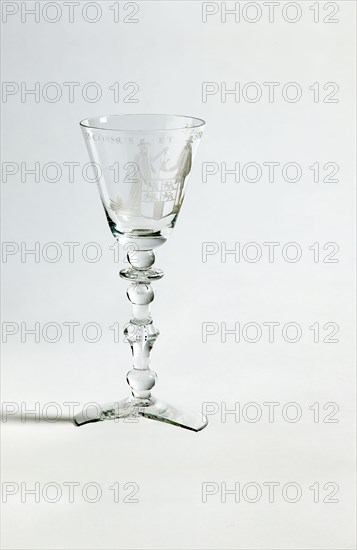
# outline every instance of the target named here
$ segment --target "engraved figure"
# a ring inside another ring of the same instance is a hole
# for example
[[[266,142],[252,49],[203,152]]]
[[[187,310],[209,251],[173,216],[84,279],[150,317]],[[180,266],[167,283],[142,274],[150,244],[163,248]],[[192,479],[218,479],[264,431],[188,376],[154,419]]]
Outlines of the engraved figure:
[[[163,148],[154,158],[149,155],[149,143],[142,138],[138,145],[139,151],[135,158],[135,163],[136,170],[127,181],[131,183],[128,200],[124,202],[122,197],[118,195],[116,200],[110,199],[110,207],[116,214],[120,213],[133,216],[142,216],[159,220],[165,215],[178,213],[182,204],[185,180],[192,168],[192,145],[193,139],[191,135],[182,150],[175,165],[167,167],[170,160],[167,155],[168,147]],[[163,172],[172,172],[172,178],[160,178]],[[148,209],[151,203],[152,210]]]
[[[176,196],[175,204],[173,210],[173,214],[179,211],[182,203],[183,197],[184,184],[187,177],[191,170],[192,166],[192,145],[193,139],[190,137],[181,153],[177,162],[175,165],[169,168],[166,167],[166,161],[162,166],[162,170],[167,171],[176,171],[175,180],[177,189]]]
[[[155,203],[153,217],[156,219],[160,219],[161,215],[158,216],[158,203],[155,191],[160,191],[160,180],[156,181],[153,181],[153,176],[156,172],[154,164],[161,156],[167,153],[168,147],[165,148],[154,157],[149,156],[148,146],[151,144],[142,139],[141,138],[139,145],[139,153],[135,158],[135,163],[137,167],[137,179],[132,184],[129,196],[127,207],[131,214],[138,215],[144,215],[141,211],[141,203],[142,199]]]
[[[135,158],[135,162],[137,166],[137,175],[138,177],[132,184],[127,205],[128,210],[134,214],[140,215],[141,211],[141,199],[143,183],[151,179],[152,170],[155,171],[149,158],[148,153],[148,147],[150,144],[143,139],[141,139],[139,145],[139,154]]]

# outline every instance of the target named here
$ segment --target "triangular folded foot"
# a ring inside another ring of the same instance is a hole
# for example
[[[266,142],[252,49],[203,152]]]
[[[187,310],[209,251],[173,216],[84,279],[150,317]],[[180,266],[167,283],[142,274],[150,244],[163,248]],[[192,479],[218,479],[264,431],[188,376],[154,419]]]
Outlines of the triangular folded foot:
[[[207,418],[201,413],[187,409],[183,409],[173,406],[151,396],[147,399],[128,398],[121,401],[106,405],[100,406],[92,406],[84,410],[79,414],[75,416],[73,421],[76,426],[81,426],[90,423],[107,420],[131,419],[143,417],[191,430],[197,432],[206,427],[208,423]]]

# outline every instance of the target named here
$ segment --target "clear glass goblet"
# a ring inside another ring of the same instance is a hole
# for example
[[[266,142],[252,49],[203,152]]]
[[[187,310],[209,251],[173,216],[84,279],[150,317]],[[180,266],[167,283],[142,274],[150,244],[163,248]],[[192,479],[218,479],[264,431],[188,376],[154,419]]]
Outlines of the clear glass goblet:
[[[133,366],[126,376],[131,390],[131,396],[120,401],[86,410],[75,417],[74,421],[77,426],[102,420],[135,417],[144,417],[168,423],[196,431],[203,429],[207,424],[207,418],[200,413],[172,406],[154,397],[151,393],[157,378],[156,373],[150,369],[150,353],[159,333],[153,323],[150,312],[150,305],[154,298],[154,292],[151,283],[163,277],[163,272],[154,267],[155,249],[165,243],[174,227],[182,205],[188,179],[205,124],[201,119],[187,116],[146,114],[148,115],[121,115],[101,116],[85,119],[80,124],[90,158],[96,169],[99,193],[112,234],[128,251],[127,258],[130,266],[120,271],[120,276],[130,282],[127,295],[132,305],[132,318],[123,332],[131,347]]]

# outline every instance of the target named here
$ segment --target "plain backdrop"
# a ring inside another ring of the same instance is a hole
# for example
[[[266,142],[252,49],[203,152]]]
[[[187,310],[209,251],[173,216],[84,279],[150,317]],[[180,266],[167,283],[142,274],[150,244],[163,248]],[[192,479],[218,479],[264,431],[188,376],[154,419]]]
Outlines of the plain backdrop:
[[[185,202],[173,235],[156,257],[166,276],[155,284],[156,297],[151,310],[160,335],[152,354],[152,365],[159,377],[155,393],[164,400],[200,410],[209,402],[209,426],[198,434],[155,422],[103,422],[76,429],[70,422],[26,421],[12,417],[2,424],[2,480],[7,500],[2,506],[2,543],[4,549],[328,549],[354,549],[354,186],[354,60],[355,2],[347,1],[328,3],[303,1],[290,8],[278,1],[272,22],[265,3],[236,2],[242,18],[222,17],[224,7],[233,9],[234,2],[145,1],[141,2],[79,2],[69,23],[66,2],[40,3],[40,21],[24,14],[35,2],[3,2],[2,45],[2,79],[5,85],[2,107],[2,167],[2,237],[5,244],[2,265],[2,309],[3,337],[2,398],[6,407],[55,413],[54,402],[64,418],[72,402],[77,413],[86,402],[109,402],[129,395],[124,376],[131,366],[130,349],[121,336],[115,343],[113,326],[122,328],[131,316],[125,282],[117,278],[125,257],[122,249],[114,262],[113,243],[94,184],[82,172],[88,160],[78,121],[91,115],[118,113],[176,113],[202,117],[208,122],[191,175]],[[103,332],[97,343],[86,341],[81,330],[88,323],[97,323]],[[285,244],[294,242],[302,254],[299,262],[288,261]],[[293,168],[286,179],[281,167],[292,162],[300,166],[301,178],[293,182]],[[239,162],[242,176],[222,178],[221,163],[231,170]],[[268,261],[266,242],[277,242],[275,261]],[[97,243],[102,257],[96,262],[87,261],[94,251],[87,243]],[[268,177],[266,162],[279,162],[273,182]],[[39,180],[23,171],[37,164],[41,170]],[[78,323],[73,343],[68,340],[68,323]],[[268,322],[279,323],[272,343],[268,336]],[[240,83],[240,96],[220,93]],[[240,328],[240,341],[231,334],[224,337],[224,329]],[[275,82],[275,98],[269,102],[267,82]],[[240,245],[241,258],[221,254]],[[74,261],[70,261],[66,243],[76,243]],[[273,422],[269,420],[267,403],[276,402]],[[40,326],[39,342],[25,330]],[[73,503],[69,500],[68,482],[76,483]],[[274,498],[269,499],[268,482],[277,482]],[[256,249],[263,252],[258,262],[248,261]],[[255,166],[262,169],[261,180],[253,182]],[[62,330],[58,342],[50,341],[58,325]],[[76,163],[73,181],[69,178],[68,163]],[[214,333],[203,341],[205,322]],[[25,493],[38,483],[39,497]],[[37,247],[40,257],[20,253]],[[293,343],[294,326],[301,330],[301,338]],[[38,86],[40,97],[23,93]],[[218,173],[203,179],[206,166]],[[214,254],[202,257],[207,242]],[[254,331],[262,329],[261,339],[254,343]],[[293,102],[294,90],[301,90],[301,98]],[[254,101],[255,90],[263,92],[260,101]],[[212,95],[201,95],[206,82]],[[301,17],[293,24],[295,10],[301,10]],[[55,181],[56,164],[61,167],[60,177]],[[69,83],[73,83],[73,98],[68,97]],[[202,12],[212,12],[203,23]],[[137,102],[127,102],[132,91]],[[314,181],[317,163],[320,181]],[[241,413],[225,415],[227,408]],[[102,97],[92,101],[98,88]],[[58,261],[50,261],[57,250]]]

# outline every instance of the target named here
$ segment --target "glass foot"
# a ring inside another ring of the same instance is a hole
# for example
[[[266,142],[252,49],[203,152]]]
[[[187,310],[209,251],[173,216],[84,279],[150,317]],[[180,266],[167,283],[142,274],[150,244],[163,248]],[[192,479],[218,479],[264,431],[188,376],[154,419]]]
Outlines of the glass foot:
[[[204,415],[192,410],[177,408],[151,396],[147,399],[128,398],[108,405],[90,407],[74,417],[73,421],[76,426],[82,426],[89,423],[107,420],[144,417],[187,429],[197,432],[206,427],[208,423],[207,419]]]

